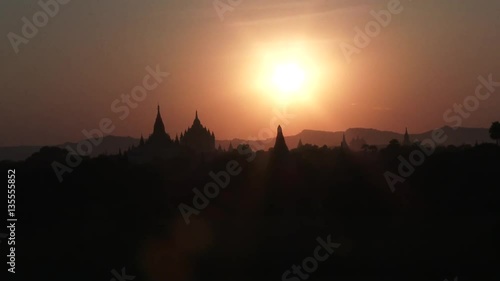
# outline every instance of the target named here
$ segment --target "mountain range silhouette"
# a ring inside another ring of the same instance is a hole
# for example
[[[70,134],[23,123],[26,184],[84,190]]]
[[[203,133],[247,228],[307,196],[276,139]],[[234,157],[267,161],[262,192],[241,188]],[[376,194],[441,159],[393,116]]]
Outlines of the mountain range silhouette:
[[[285,140],[290,149],[296,148],[300,140],[304,144],[333,147],[340,146],[344,132],[348,143],[355,138],[363,138],[368,144],[383,147],[387,146],[390,140],[395,139],[402,141],[404,137],[404,131],[398,132],[384,131],[368,128],[351,128],[345,131],[334,131],[304,130],[298,134],[289,136],[285,136]],[[489,135],[487,128],[472,128],[460,127],[454,128],[447,126],[441,128],[448,137],[445,146],[452,145],[456,146],[465,145],[472,145],[476,143],[493,143]],[[133,146],[137,146],[140,142],[140,138],[108,135],[104,138],[102,143],[94,148],[90,156],[93,157],[103,154],[117,154],[120,150],[124,151]],[[24,160],[44,146],[37,145],[31,146],[12,146],[0,147],[0,161],[4,160],[19,161]],[[229,140],[216,140],[216,148],[220,145],[223,149],[227,150],[230,144],[234,147],[244,143],[254,147],[258,147],[267,150],[275,145],[275,137],[267,139],[261,140],[253,140],[236,138]],[[410,129],[409,132],[412,141],[430,138],[433,130],[415,134]],[[55,146],[63,148],[67,146],[74,148],[77,143],[67,142]]]

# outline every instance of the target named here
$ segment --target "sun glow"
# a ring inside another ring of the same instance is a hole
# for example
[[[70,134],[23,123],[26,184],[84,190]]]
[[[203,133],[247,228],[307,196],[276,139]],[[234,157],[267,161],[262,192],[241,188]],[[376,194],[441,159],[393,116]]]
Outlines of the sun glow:
[[[305,73],[302,67],[294,63],[284,63],[276,66],[272,77],[272,81],[277,90],[285,94],[290,94],[295,93],[301,90],[304,84],[305,77]]]
[[[279,104],[284,104],[299,103],[303,106],[315,102],[321,84],[323,73],[322,60],[318,58],[314,48],[305,44],[293,44],[275,45],[277,46],[267,45],[258,49],[256,54],[259,59],[260,63],[254,64],[256,72],[256,86],[255,90],[267,100]]]

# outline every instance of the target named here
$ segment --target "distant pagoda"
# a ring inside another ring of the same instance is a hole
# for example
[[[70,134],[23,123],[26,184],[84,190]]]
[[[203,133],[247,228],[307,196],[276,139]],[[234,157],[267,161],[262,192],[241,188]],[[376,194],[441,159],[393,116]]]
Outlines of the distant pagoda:
[[[405,128],[405,133],[403,141],[403,146],[411,146],[412,142],[411,144],[410,136],[409,136],[407,128]]]
[[[349,149],[349,147],[346,140],[345,134],[344,132],[340,147],[342,148],[340,149],[347,150]]]

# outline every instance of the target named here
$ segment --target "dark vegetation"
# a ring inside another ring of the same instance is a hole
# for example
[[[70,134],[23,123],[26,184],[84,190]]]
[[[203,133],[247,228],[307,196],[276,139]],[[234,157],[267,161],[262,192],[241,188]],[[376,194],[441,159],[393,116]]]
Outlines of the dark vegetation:
[[[25,161],[0,163],[2,170],[15,168],[17,173],[16,206],[19,220],[17,234],[18,253],[16,263],[27,281],[43,276],[45,280],[112,280],[111,270],[125,267],[127,274],[136,276],[136,280],[281,280],[283,272],[312,254],[317,243],[315,238],[331,235],[334,242],[341,243],[340,247],[310,275],[309,280],[420,280],[469,280],[498,280],[500,192],[500,147],[493,144],[456,147],[440,147],[402,183],[398,183],[393,194],[384,177],[386,170],[397,174],[399,154],[406,158],[416,147],[403,147],[393,143],[384,149],[355,152],[306,145],[286,153],[257,151],[254,159],[249,161],[251,155],[234,151],[196,157],[177,156],[172,159],[155,161],[141,165],[129,163],[126,155],[103,156],[86,159],[59,183],[51,165],[54,160],[63,163],[66,151],[56,148],[45,147]],[[190,217],[191,223],[187,226],[178,208],[181,202],[193,207],[193,188],[201,189],[212,180],[208,173],[223,171],[230,160],[237,160],[242,170],[240,174],[231,177],[229,185],[198,214]]]

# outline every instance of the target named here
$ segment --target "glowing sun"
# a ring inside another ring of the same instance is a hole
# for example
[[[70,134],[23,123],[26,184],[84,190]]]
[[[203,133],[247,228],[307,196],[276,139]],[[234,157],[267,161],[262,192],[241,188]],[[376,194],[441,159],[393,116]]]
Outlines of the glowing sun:
[[[261,48],[256,49],[256,61],[248,64],[252,66],[248,71],[256,78],[250,80],[253,88],[264,100],[279,104],[299,104],[303,106],[313,105],[316,101],[321,90],[320,85],[329,85],[330,81],[325,78],[324,60],[316,56],[315,48],[301,44],[287,42],[287,44],[265,45]]]
[[[302,89],[305,81],[305,72],[303,68],[299,65],[295,63],[284,63],[276,66],[273,73],[272,77],[272,81],[274,85],[279,92],[283,94],[291,94],[296,93]]]

